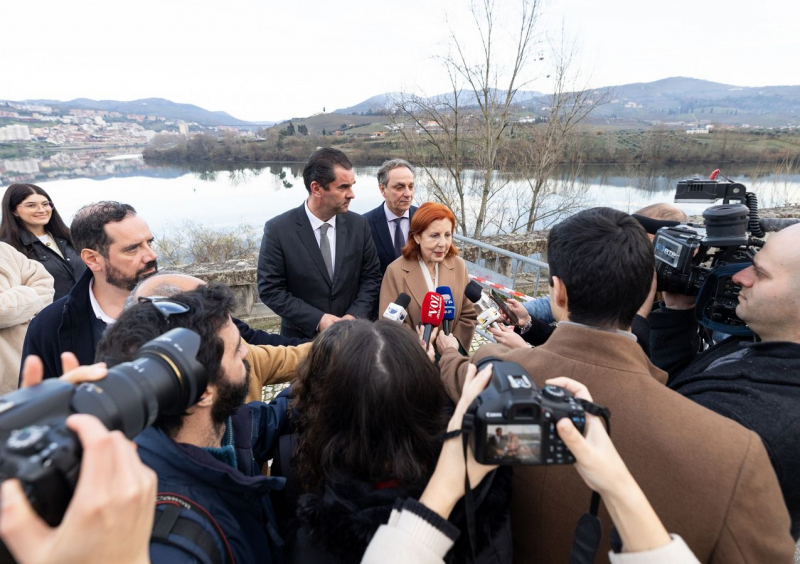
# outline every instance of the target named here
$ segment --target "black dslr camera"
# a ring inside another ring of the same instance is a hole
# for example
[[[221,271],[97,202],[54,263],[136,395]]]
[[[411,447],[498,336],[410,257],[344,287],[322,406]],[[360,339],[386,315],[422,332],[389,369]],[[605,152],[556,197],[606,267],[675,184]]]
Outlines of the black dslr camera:
[[[464,421],[464,427],[469,433],[475,459],[481,464],[526,464],[530,465],[575,463],[575,459],[557,434],[556,423],[563,418],[570,418],[582,434],[585,426],[585,413],[582,404],[564,388],[547,385],[540,391],[522,366],[493,357],[487,357],[477,364],[478,371],[490,362],[493,366],[493,373],[489,385],[476,399],[467,410]]]
[[[691,296],[698,295],[698,320],[708,327],[732,333],[746,329],[745,324],[735,314],[740,287],[731,280],[734,274],[751,263],[755,249],[763,246],[764,242],[753,237],[763,237],[764,233],[759,222],[756,195],[746,191],[744,184],[727,181],[691,179],[678,182],[675,198],[676,202],[697,203],[714,202],[722,198],[723,204],[710,207],[703,212],[704,224],[682,224],[657,230],[654,241],[658,290]],[[732,204],[731,199],[740,202]]]
[[[76,386],[59,379],[49,379],[37,386],[16,391],[0,397],[0,481],[16,477],[21,481],[32,504],[45,521],[54,527],[60,522],[74,492],[81,464],[81,445],[76,435],[67,429],[65,419],[74,412],[95,415],[110,430],[121,430],[129,439],[154,423],[161,414],[180,414],[198,401],[207,385],[206,369],[195,359],[201,343],[199,335],[187,328],[174,329],[143,345],[133,361],[120,364],[110,369],[105,379]]]

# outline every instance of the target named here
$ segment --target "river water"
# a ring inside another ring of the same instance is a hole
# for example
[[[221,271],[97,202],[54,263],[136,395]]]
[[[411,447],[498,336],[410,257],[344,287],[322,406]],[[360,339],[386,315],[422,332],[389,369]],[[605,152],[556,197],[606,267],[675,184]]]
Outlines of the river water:
[[[133,205],[156,234],[170,232],[187,219],[213,228],[228,228],[244,223],[260,227],[268,219],[302,204],[306,196],[300,163],[265,163],[255,167],[213,170],[206,164],[198,166],[158,166],[143,162],[140,155],[85,153],[60,153],[44,159],[0,160],[0,193],[12,182],[33,182],[47,190],[67,224],[78,207],[97,200],[119,200]],[[642,169],[609,165],[585,167],[574,180],[586,197],[583,205],[604,205],[630,212],[651,203],[672,201],[676,182],[682,178],[708,176],[711,165],[681,166]],[[784,170],[777,164],[759,166],[730,166],[722,171],[731,179],[742,182],[759,197],[761,208],[800,202],[800,171]],[[360,214],[368,211],[383,202],[375,178],[378,167],[356,167],[355,199],[350,209]],[[700,213],[707,205],[691,204],[679,206],[690,214]],[[504,193],[522,185],[520,180],[510,179]],[[555,182],[566,183],[560,176]],[[421,175],[417,182],[426,183]]]

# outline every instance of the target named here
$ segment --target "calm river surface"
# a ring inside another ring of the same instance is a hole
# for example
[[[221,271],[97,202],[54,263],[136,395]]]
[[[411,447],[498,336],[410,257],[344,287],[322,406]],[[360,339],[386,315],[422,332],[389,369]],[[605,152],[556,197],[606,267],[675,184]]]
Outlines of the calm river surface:
[[[173,231],[186,219],[215,228],[227,228],[243,223],[259,226],[266,220],[301,204],[306,196],[301,174],[303,164],[269,163],[249,168],[217,171],[180,166],[156,166],[146,163],[137,155],[60,154],[48,159],[0,160],[0,193],[12,182],[33,182],[47,190],[67,223],[78,208],[87,203],[100,200],[119,200],[133,205],[156,234]],[[642,170],[612,166],[584,167],[578,179],[591,204],[608,206],[627,211],[633,211],[650,203],[672,200],[677,179],[697,176],[706,177],[713,167],[709,165],[687,166]],[[800,202],[800,173],[796,171],[780,171],[778,165],[730,166],[722,172],[757,193],[761,207]],[[365,213],[382,202],[375,177],[378,167],[356,167],[355,199],[351,205],[352,212]],[[680,206],[690,214],[699,213],[708,206],[697,204]]]

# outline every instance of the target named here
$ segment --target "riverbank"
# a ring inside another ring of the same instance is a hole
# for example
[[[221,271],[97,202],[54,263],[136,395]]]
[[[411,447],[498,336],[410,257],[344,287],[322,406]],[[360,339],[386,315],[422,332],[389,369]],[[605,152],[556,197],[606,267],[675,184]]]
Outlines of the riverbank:
[[[800,162],[800,133],[774,130],[756,130],[752,131],[721,129],[702,134],[691,134],[677,130],[655,128],[647,130],[614,130],[596,128],[583,130],[575,134],[558,159],[561,164],[665,165],[691,163],[728,164],[756,164],[769,163],[794,165]],[[270,129],[265,138],[215,137],[207,134],[157,139],[143,150],[143,156],[147,161],[167,163],[216,162],[251,164],[259,162],[303,162],[318,146],[333,146],[346,152],[354,162],[364,165],[378,165],[388,159],[406,156],[407,149],[398,133],[378,136],[318,135],[274,135]],[[515,137],[505,138],[500,162],[506,163],[505,169],[513,172],[521,144]],[[469,155],[464,155],[464,167],[471,167]],[[440,165],[431,154],[430,166]]]

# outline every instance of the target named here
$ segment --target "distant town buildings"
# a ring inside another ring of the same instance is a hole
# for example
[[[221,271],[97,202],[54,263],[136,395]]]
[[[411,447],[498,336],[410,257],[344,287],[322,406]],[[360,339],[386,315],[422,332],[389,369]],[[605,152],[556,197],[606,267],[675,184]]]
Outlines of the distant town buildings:
[[[0,142],[9,141],[29,141],[31,137],[29,126],[24,125],[15,124],[2,127],[0,127]]]

